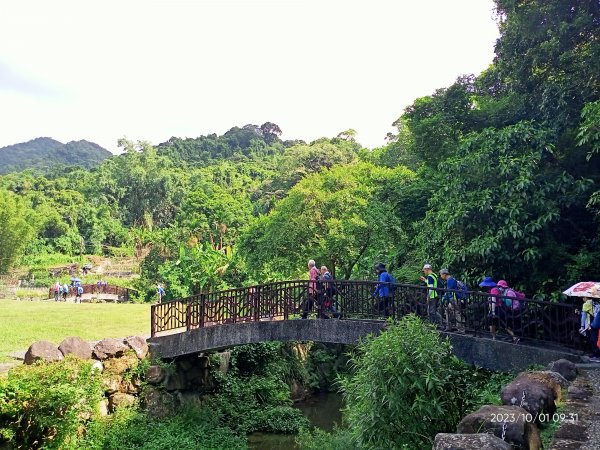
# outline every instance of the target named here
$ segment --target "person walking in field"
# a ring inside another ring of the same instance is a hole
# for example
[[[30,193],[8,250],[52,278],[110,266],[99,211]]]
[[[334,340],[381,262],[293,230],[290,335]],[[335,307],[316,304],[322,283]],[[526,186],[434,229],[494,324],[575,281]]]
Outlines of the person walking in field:
[[[425,276],[421,276],[420,280],[426,283],[428,288],[427,293],[427,307],[429,320],[433,323],[437,325],[441,324],[442,318],[438,310],[438,306],[440,295],[438,289],[442,288],[441,283],[430,264],[425,264],[423,267],[423,272]]]
[[[159,284],[157,284],[157,288],[158,302],[159,304],[162,303],[162,300],[166,294],[166,293],[163,287]]]
[[[54,301],[58,303],[59,299],[61,292],[61,286],[59,282],[57,280],[54,286]]]
[[[64,302],[68,301],[67,300],[67,297],[69,293],[69,286],[65,283],[62,288],[62,297]]]
[[[84,290],[80,283],[78,284],[76,288],[76,292],[75,303],[81,303],[82,295]]]

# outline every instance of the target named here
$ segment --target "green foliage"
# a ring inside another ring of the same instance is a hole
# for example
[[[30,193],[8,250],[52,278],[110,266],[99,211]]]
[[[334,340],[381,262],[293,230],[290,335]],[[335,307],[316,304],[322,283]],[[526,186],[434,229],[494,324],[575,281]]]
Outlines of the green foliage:
[[[132,409],[120,409],[111,417],[96,420],[89,425],[86,437],[76,448],[83,448],[91,450],[119,450],[123,449],[152,450],[177,449],[186,450],[206,449],[208,450],[237,449],[241,450],[246,448],[245,438],[234,435],[230,429],[219,424],[218,416],[208,409],[185,408],[174,416],[161,420],[152,419],[143,413]]]
[[[98,403],[103,396],[99,374],[91,369],[92,363],[68,357],[65,360],[49,364],[43,363],[30,366],[20,366],[10,371],[6,379],[0,377],[0,440],[5,439],[17,448],[35,448],[60,449],[75,445],[80,437],[81,426],[97,413]]]
[[[289,365],[295,356],[286,350],[286,345],[278,342],[239,346],[233,349],[231,354],[229,371],[225,374],[215,370],[213,375],[217,382],[217,389],[208,401],[211,409],[219,414],[222,422],[238,433],[244,434],[254,431],[293,433],[308,425],[308,421],[298,409],[291,408],[290,389],[288,382],[290,370]]]
[[[175,260],[168,260],[157,269],[161,277],[168,285],[168,295],[172,298],[182,298],[201,293],[216,290],[224,287],[222,278],[233,256],[231,248],[219,250],[214,249],[207,243],[203,245],[199,244],[192,247],[179,247],[179,257]]]
[[[544,280],[545,272],[538,277],[537,269],[541,260],[559,262],[562,255],[556,252],[551,230],[560,222],[562,211],[572,205],[588,188],[589,180],[577,180],[556,165],[549,133],[529,123],[520,123],[500,130],[488,129],[471,136],[462,143],[463,156],[448,159],[441,165],[446,173],[454,174],[445,179],[441,189],[434,193],[429,202],[429,210],[421,225],[420,239],[424,242],[422,258],[444,268],[450,266],[465,272],[475,267],[479,276],[492,273],[507,279],[528,279],[530,289]],[[560,235],[563,245],[572,241],[568,236]],[[548,167],[544,174],[538,170],[541,166]]]
[[[376,338],[369,338],[362,342],[351,358],[355,376],[341,381],[346,401],[345,417],[355,440],[361,448],[374,449],[407,446],[412,449],[431,448],[433,438],[437,432],[451,432],[465,412],[464,398],[468,398],[469,385],[462,382],[465,374],[465,365],[453,357],[449,340],[442,340],[429,326],[413,315],[403,318],[399,324],[390,324],[385,332]]]
[[[30,238],[32,234],[33,229],[29,222],[31,214],[24,206],[22,202],[11,193],[0,189],[0,221],[0,274],[6,273],[12,267]]]
[[[401,167],[393,170],[380,168],[364,163],[338,167],[308,176],[291,189],[288,196],[278,204],[272,212],[254,223],[243,237],[241,243],[241,253],[245,255],[252,270],[265,273],[281,271],[288,277],[304,272],[307,259],[312,258],[320,264],[326,264],[334,274],[341,278],[349,278],[359,266],[371,268],[373,258],[381,254],[382,250],[394,246],[402,247],[406,237],[402,223],[394,214],[393,204],[387,203],[388,183],[392,183],[399,189],[411,183],[413,173]]]
[[[317,428],[311,431],[307,429],[301,430],[297,439],[298,444],[301,450],[357,450],[362,449],[355,442],[351,431],[347,429],[337,429],[330,433],[324,431]],[[400,450],[404,447],[394,447]]]

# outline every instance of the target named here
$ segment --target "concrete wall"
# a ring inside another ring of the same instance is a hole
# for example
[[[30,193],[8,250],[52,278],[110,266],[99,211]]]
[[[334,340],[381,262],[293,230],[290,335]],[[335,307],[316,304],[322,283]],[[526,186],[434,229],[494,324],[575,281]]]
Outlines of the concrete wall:
[[[372,334],[378,334],[386,327],[382,321],[332,320],[301,320],[256,322],[213,326],[176,334],[152,338],[148,340],[152,354],[164,358],[173,358],[178,356],[222,349],[238,345],[271,341],[312,341],[328,343],[354,344],[362,337]],[[490,339],[452,333],[442,333],[450,338],[456,355],[467,363],[492,370],[508,372],[523,370],[533,364],[545,364],[563,358],[576,362],[580,357],[566,350],[546,348],[539,345],[529,346],[524,343],[516,345],[498,340],[494,342]]]

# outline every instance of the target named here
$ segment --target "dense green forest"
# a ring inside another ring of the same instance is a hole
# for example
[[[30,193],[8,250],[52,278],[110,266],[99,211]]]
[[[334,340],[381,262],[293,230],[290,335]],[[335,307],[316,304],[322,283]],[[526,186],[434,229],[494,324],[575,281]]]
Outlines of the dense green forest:
[[[310,142],[281,140],[282,130],[274,123],[234,127],[221,136],[213,134],[192,139],[172,138],[156,147],[144,142],[119,141],[123,154],[109,158],[95,169],[68,168],[40,175],[30,171],[0,176],[0,273],[44,253],[136,254],[145,256],[138,288],[149,293],[154,282],[166,282],[171,298],[210,289],[303,276],[308,258],[329,266],[338,278],[372,278],[373,262],[384,261],[400,281],[416,283],[423,262],[446,267],[471,284],[484,275],[503,278],[530,294],[551,294],[571,282],[595,277],[600,270],[600,17],[600,4],[594,0],[563,2],[496,0],[500,33],[494,61],[482,74],[459,76],[454,84],[414,101],[399,116],[385,146],[368,150],[355,141],[354,129]]]
[[[87,168],[97,167],[103,161],[112,155],[109,151],[94,143],[85,140],[71,141],[65,144],[47,137],[41,137],[29,141],[0,148],[0,174],[4,174],[31,168],[40,171],[45,171],[54,167],[75,166]]]

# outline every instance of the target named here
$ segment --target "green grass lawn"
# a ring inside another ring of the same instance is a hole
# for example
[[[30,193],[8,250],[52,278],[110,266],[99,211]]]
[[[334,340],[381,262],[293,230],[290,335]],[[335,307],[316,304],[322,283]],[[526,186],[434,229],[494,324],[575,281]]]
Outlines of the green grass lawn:
[[[86,303],[82,304],[32,301],[0,300],[0,361],[8,361],[12,359],[8,355],[13,352],[27,349],[32,343],[38,340],[47,340],[57,344],[69,336],[78,336],[87,340],[96,340],[108,337],[123,337],[133,335],[150,335],[150,304],[123,304],[101,303],[96,304]]]

